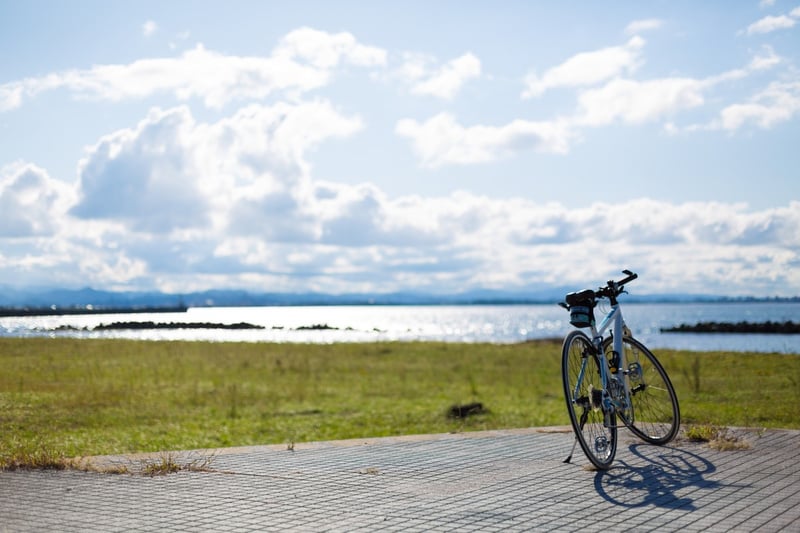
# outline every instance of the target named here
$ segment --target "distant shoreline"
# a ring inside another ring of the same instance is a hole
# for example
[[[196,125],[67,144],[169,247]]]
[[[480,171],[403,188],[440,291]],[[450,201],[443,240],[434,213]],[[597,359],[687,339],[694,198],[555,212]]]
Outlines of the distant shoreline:
[[[190,322],[186,323],[174,322],[164,323],[148,321],[140,322],[127,321],[123,322],[116,322],[108,324],[101,324],[92,328],[83,328],[72,326],[59,326],[55,331],[87,331],[124,330],[161,330],[165,329],[169,330],[184,329],[216,329],[239,330],[254,329],[259,330],[268,329],[264,326],[243,322],[229,324],[206,322]],[[314,324],[309,326],[301,326],[292,329],[297,331],[314,330],[339,330],[340,328],[327,325],[328,324]],[[273,326],[272,329],[285,329],[282,327],[277,327]],[[345,330],[351,331],[354,329],[349,327]]]
[[[75,314],[148,312],[180,312],[188,308],[229,307],[309,307],[350,306],[505,306],[556,305],[563,300],[566,294],[580,288],[571,286],[506,290],[477,289],[454,293],[406,292],[402,291],[383,293],[252,292],[240,290],[213,290],[179,293],[97,290],[90,288],[78,289],[45,289],[41,290],[5,288],[0,286],[0,316],[45,316]],[[624,304],[665,304],[670,305],[699,304],[796,304],[800,303],[800,296],[754,296],[716,295],[689,293],[636,293],[624,296]]]
[[[557,305],[559,299],[550,300],[534,299],[440,300],[428,300],[424,299],[403,301],[382,300],[334,300],[318,301],[314,300],[302,301],[228,302],[223,301],[212,304],[199,304],[189,301],[185,304],[174,305],[164,304],[118,306],[99,304],[73,305],[53,305],[44,307],[19,305],[10,305],[0,306],[0,318],[11,317],[88,315],[111,314],[184,313],[191,308],[266,307],[400,307],[417,306],[421,307],[478,306],[522,306]],[[742,304],[800,304],[800,298],[766,299],[668,299],[632,297],[624,303],[629,305]]]
[[[661,333],[732,333],[771,334],[800,334],[800,323],[795,323],[790,321],[784,322],[773,322],[771,321],[756,323],[742,321],[737,323],[721,322],[701,322],[693,325],[683,324],[679,326],[667,328],[661,328]]]
[[[188,310],[188,306],[156,306],[150,307],[146,306],[138,307],[96,307],[92,306],[78,307],[64,307],[64,308],[53,306],[54,307],[36,308],[0,308],[0,317],[52,316],[81,315],[108,314],[160,313],[184,313]]]

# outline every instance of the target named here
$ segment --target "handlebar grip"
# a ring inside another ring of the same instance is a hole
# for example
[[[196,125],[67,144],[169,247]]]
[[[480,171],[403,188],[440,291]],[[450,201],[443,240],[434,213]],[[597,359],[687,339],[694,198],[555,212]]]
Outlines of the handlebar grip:
[[[638,278],[638,274],[635,273],[629,270],[623,270],[622,272],[627,275],[627,277],[617,282],[618,285],[623,285]]]

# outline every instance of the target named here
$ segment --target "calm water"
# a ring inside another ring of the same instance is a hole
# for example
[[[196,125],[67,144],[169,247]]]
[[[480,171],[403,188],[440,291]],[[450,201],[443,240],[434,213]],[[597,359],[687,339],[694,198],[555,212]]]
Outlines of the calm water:
[[[555,305],[477,305],[473,306],[356,306],[191,308],[185,313],[130,314],[0,318],[0,337],[53,336],[87,338],[121,338],[147,340],[170,340],[308,342],[315,343],[411,340],[438,340],[452,342],[478,342],[513,343],[532,339],[562,337],[570,330],[567,312]],[[657,304],[627,304],[623,303],[623,313],[635,336],[652,348],[800,353],[800,335],[679,334],[659,332],[660,328],[704,321],[749,322],[800,320],[800,303]],[[163,323],[202,322],[229,324],[244,322],[265,327],[259,330],[127,330],[91,331],[96,325],[123,321],[150,321]],[[63,326],[80,327],[81,331],[65,331],[56,329]],[[314,325],[325,325],[332,329],[301,330]]]

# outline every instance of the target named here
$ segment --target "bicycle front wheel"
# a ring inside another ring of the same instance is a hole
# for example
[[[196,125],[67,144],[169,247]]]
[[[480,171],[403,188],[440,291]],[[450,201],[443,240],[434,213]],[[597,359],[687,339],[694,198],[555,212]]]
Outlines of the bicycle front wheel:
[[[613,412],[604,413],[602,395],[603,387],[598,356],[589,338],[581,331],[573,331],[565,338],[562,348],[562,376],[567,408],[576,437],[587,458],[599,469],[608,469],[613,461],[617,446],[617,437],[616,418]]]
[[[677,397],[668,375],[656,357],[640,342],[630,337],[623,337],[623,345],[632,407],[632,420],[628,421],[630,430],[641,439],[651,444],[662,445],[671,441],[678,434],[680,422],[680,411]],[[608,338],[604,347],[606,353],[609,357],[613,349],[612,339]]]

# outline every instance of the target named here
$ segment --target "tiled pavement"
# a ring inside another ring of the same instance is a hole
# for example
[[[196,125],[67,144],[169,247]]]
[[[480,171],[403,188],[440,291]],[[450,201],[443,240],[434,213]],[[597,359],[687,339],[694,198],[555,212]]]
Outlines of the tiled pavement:
[[[299,444],[292,451],[282,445],[217,450],[210,463],[210,471],[185,471],[163,476],[66,471],[0,471],[0,532],[79,531],[445,531],[525,531],[800,531],[800,431],[739,431],[739,436],[751,444],[748,450],[716,451],[704,445],[680,441],[662,448],[642,444],[624,431],[614,468],[607,472],[590,471],[578,447],[571,464],[562,463],[573,443],[572,433],[550,428]],[[209,452],[182,452],[169,456],[178,463],[200,466]],[[118,462],[132,469],[147,463],[136,457],[95,458],[95,466]]]

